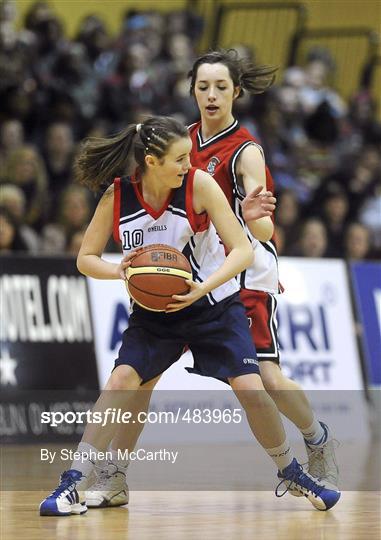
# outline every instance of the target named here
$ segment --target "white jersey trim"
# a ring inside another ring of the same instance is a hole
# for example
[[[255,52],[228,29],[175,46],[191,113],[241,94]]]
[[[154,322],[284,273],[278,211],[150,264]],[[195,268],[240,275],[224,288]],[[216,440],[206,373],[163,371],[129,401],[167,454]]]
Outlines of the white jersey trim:
[[[143,209],[136,212],[125,217],[120,218],[119,221],[120,224],[123,224],[133,220],[137,218],[147,214],[147,210]]]
[[[235,120],[229,127],[210,138],[205,141],[203,141],[201,134],[201,125],[200,123],[200,128],[197,133],[198,140],[200,148],[202,148],[208,145],[217,140],[221,137],[224,136],[232,130],[238,125],[238,120]]]

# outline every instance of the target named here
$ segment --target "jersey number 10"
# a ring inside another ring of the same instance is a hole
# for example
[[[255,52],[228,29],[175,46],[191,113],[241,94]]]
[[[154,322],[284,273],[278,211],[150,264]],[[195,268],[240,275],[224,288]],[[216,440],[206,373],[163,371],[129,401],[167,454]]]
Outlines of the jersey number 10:
[[[128,250],[130,250],[134,248],[141,247],[143,244],[143,230],[139,229],[137,229],[132,231],[124,231],[123,234],[123,249]]]

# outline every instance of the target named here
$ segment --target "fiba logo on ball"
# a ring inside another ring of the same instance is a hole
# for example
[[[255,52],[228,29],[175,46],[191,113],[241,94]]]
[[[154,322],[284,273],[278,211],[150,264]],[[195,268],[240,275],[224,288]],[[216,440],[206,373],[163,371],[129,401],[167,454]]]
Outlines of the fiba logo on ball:
[[[177,261],[177,255],[174,253],[170,253],[163,251],[159,251],[161,252],[152,252],[151,254],[151,258],[152,262],[158,262],[162,259],[172,261]]]
[[[213,176],[215,172],[216,166],[220,163],[220,159],[219,158],[214,156],[215,157],[212,157],[207,166],[207,169],[206,169],[209,174]]]

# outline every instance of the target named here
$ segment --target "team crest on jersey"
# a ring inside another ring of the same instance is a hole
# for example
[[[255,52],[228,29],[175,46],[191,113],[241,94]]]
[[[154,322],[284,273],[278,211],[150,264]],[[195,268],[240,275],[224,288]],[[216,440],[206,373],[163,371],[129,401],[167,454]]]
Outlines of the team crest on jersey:
[[[209,174],[213,176],[215,172],[216,166],[221,162],[219,158],[215,156],[213,156],[209,162],[207,166],[206,170]]]

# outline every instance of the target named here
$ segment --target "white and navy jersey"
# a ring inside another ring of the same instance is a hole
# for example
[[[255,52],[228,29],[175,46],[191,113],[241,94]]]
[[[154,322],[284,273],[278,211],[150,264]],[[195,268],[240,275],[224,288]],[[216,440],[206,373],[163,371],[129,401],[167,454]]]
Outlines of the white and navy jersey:
[[[241,288],[263,291],[273,293],[279,292],[279,283],[277,255],[274,238],[267,242],[260,242],[252,236],[244,221],[240,203],[245,196],[243,188],[238,179],[236,165],[241,152],[248,146],[253,145],[258,146],[263,156],[263,151],[253,136],[244,128],[240,127],[236,119],[229,127],[204,142],[201,131],[201,121],[188,127],[192,142],[191,161],[193,166],[204,170],[213,176],[225,194],[236,216],[246,232],[254,248],[255,257],[252,266],[240,274],[239,281]],[[266,166],[266,189],[274,192],[274,186],[270,171]]]
[[[142,184],[133,176],[114,179],[114,240],[121,242],[124,256],[138,248],[151,244],[167,244],[177,249],[185,255],[191,264],[194,281],[199,283],[204,281],[223,264],[225,257],[224,248],[211,221],[206,213],[198,215],[193,210],[193,188],[194,176],[196,169],[192,168],[184,178],[182,186],[172,191],[170,196],[159,211],[154,210],[145,201],[139,189]],[[239,287],[234,278],[207,294],[208,302],[213,305],[238,291]]]

